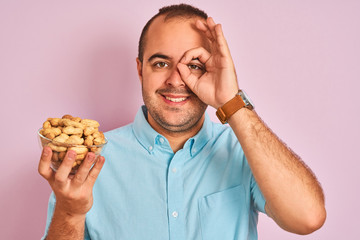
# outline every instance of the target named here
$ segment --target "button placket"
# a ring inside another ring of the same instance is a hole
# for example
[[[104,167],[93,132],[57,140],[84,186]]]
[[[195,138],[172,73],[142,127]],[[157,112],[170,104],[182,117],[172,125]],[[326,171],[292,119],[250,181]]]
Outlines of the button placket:
[[[183,177],[180,173],[181,168],[184,161],[189,157],[187,151],[178,151],[171,160],[168,169],[168,176],[167,174],[168,182],[167,190],[168,196],[168,207],[169,219],[170,235],[170,239],[185,239],[178,236],[183,236],[185,231],[184,216],[182,216],[184,192],[183,185]]]
[[[176,218],[178,217],[178,212],[177,211],[173,211],[172,214],[173,217]]]

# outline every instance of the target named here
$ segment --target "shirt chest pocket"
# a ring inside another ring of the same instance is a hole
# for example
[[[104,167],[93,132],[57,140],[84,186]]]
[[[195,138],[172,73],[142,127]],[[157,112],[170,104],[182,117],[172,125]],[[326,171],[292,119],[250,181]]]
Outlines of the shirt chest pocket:
[[[249,207],[246,195],[244,185],[239,185],[220,192],[211,194],[199,199],[199,213],[202,236],[203,240],[221,239],[224,240],[234,240],[247,239],[249,224]]]

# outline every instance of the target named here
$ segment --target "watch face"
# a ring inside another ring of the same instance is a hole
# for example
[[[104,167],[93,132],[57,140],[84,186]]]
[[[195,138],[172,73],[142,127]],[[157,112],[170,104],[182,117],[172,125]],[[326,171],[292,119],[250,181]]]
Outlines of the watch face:
[[[253,108],[254,110],[254,105],[252,101],[248,96],[245,91],[241,90],[240,90],[238,94],[240,95],[243,100],[245,104],[245,108],[246,107],[252,110]]]

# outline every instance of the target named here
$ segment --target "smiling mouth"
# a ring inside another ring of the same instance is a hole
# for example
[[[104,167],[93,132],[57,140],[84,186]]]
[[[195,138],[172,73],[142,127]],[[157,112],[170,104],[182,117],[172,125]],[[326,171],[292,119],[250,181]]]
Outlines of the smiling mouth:
[[[186,100],[188,97],[180,97],[176,98],[172,97],[164,96],[165,98],[166,99],[172,102],[178,103]]]

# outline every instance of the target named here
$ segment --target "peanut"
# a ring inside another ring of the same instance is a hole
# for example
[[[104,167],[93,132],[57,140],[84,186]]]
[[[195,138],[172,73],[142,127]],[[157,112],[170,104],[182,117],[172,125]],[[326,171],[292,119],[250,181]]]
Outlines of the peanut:
[[[100,125],[97,121],[89,119],[82,119],[81,122],[83,125],[90,127],[98,128]]]
[[[59,118],[51,118],[50,122],[52,127],[55,127],[59,126],[59,123],[61,119]]]
[[[94,145],[100,145],[104,143],[105,143],[105,139],[103,138],[97,137],[99,138],[95,138],[93,142],[94,142]]]
[[[65,147],[61,146],[57,146],[51,143],[48,144],[48,145],[53,151],[60,152],[64,152],[68,149]]]
[[[76,147],[71,147],[67,150],[72,150],[76,152],[78,154],[86,154],[88,151],[87,147],[83,146],[80,146]]]
[[[76,157],[77,162],[79,160],[80,161],[81,159],[81,161],[85,159],[86,155],[87,154],[78,154]]]
[[[48,133],[44,134],[45,137],[49,139],[54,139],[55,138],[55,134],[53,133]]]
[[[96,155],[99,154],[100,154],[101,150],[102,149],[97,147],[93,147],[89,150],[92,150],[90,151],[96,154]]]
[[[61,130],[58,128],[53,127],[51,128],[44,129],[43,133],[44,135],[45,136],[50,133],[52,133],[56,136],[60,135],[61,134]]]
[[[49,121],[45,121],[43,124],[43,129],[46,129],[51,128],[51,123]]]
[[[53,141],[60,143],[65,143],[69,137],[67,134],[61,133],[63,134],[61,134],[53,139]]]
[[[65,125],[63,126],[69,127],[67,126],[72,126],[76,128],[79,128],[84,129],[85,127],[84,125],[78,122],[68,119],[63,119],[62,122]]]
[[[60,158],[58,159],[62,161],[64,158],[66,154],[65,150],[64,152],[59,152],[58,157]]]
[[[104,134],[100,131],[98,131],[94,133],[91,135],[95,138],[104,138]]]
[[[74,118],[70,119],[76,122],[80,123],[81,119],[80,117],[72,117]]]
[[[77,135],[73,135],[69,137],[68,137],[66,141],[67,144],[69,144],[82,145],[84,143],[84,139],[80,137]]]
[[[56,161],[55,162],[59,161],[59,153],[57,152],[53,152],[52,155],[52,161]]]
[[[98,129],[94,127],[90,127],[92,126],[88,127],[85,127],[84,131],[84,135],[87,136],[92,135],[94,133],[98,131]]]
[[[92,146],[94,143],[93,144],[94,137],[90,135],[91,136],[87,136],[84,142],[84,145],[88,146]]]
[[[81,128],[76,128],[72,126],[67,126],[69,127],[64,127],[62,131],[64,131],[62,132],[69,135],[78,134],[83,134],[83,129]]]
[[[63,116],[62,119],[70,119],[70,121],[73,117],[71,115],[67,114]]]

